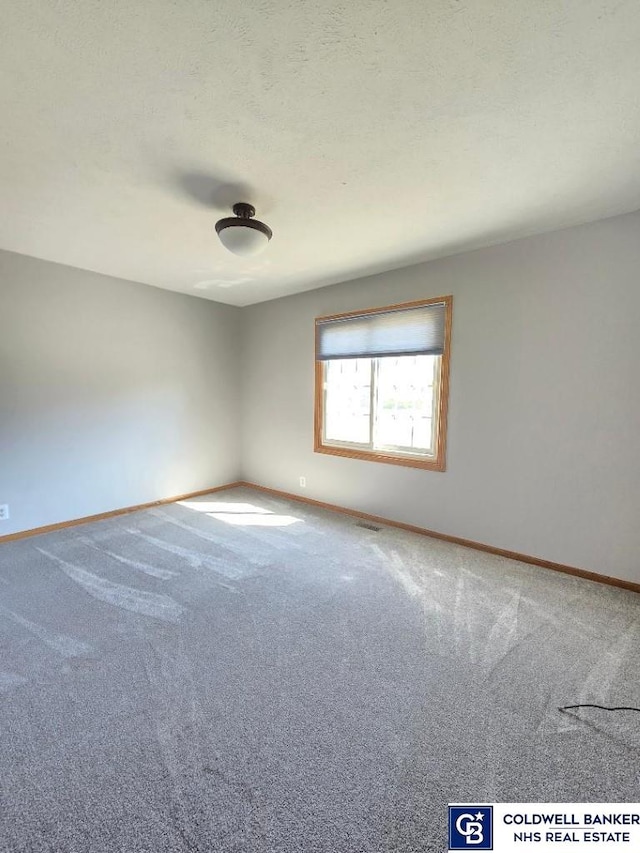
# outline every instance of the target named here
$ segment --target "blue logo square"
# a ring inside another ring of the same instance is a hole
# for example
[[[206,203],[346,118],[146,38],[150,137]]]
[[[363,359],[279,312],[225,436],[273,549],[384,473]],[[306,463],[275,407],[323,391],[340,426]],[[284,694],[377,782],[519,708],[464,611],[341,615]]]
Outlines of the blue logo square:
[[[492,824],[493,820],[493,807],[480,805],[458,805],[449,807],[449,850],[493,850]]]

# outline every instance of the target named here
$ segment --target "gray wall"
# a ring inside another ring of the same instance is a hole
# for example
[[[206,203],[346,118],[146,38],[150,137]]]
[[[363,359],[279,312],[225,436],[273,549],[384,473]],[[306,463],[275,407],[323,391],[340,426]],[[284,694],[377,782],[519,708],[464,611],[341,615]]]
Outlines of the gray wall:
[[[238,479],[239,463],[237,428],[239,406],[238,309],[182,295],[0,251],[0,503],[10,503],[11,520],[0,523],[0,535],[202,489]]]
[[[0,251],[0,503],[10,503],[11,521],[0,523],[0,535],[213,486],[243,477],[250,481],[613,576],[640,582],[640,397],[637,374],[640,361],[640,214],[634,214],[239,309]],[[313,454],[313,319],[317,315],[451,293],[455,296],[447,472],[441,473]],[[308,478],[305,491],[297,483],[301,474]]]
[[[269,302],[243,309],[243,477],[250,481],[496,546],[640,582],[640,213],[494,247]],[[313,322],[315,316],[453,293],[454,298],[447,472],[440,473],[313,453]],[[299,475],[307,476],[307,489],[299,489]]]

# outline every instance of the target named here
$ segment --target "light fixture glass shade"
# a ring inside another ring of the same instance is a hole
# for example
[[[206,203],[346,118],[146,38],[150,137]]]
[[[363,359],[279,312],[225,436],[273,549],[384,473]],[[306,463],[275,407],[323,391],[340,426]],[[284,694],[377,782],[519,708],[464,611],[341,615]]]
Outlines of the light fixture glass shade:
[[[237,223],[234,221],[226,227],[221,228],[218,233],[219,238],[227,250],[239,256],[249,256],[257,254],[265,249],[269,241],[269,236],[258,229],[245,224],[241,219],[237,219]]]

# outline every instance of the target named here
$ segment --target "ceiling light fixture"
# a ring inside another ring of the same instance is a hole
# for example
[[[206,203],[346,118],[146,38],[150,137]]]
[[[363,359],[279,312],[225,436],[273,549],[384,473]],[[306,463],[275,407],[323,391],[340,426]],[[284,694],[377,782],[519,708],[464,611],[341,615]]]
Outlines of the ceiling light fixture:
[[[233,205],[234,217],[221,218],[215,225],[216,231],[224,247],[235,255],[246,256],[254,255],[264,250],[272,236],[272,231],[266,224],[253,218],[255,214],[255,208],[247,203],[240,202]]]

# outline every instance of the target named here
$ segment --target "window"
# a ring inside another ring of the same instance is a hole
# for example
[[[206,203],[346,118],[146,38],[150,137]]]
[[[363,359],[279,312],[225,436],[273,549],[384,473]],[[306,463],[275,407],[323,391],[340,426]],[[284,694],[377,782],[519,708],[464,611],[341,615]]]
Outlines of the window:
[[[316,324],[315,451],[319,452],[444,471],[445,467],[445,450],[452,296],[319,318]]]

